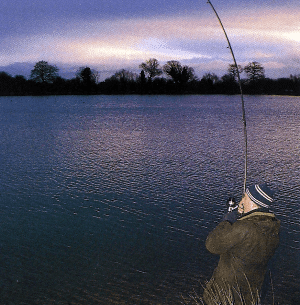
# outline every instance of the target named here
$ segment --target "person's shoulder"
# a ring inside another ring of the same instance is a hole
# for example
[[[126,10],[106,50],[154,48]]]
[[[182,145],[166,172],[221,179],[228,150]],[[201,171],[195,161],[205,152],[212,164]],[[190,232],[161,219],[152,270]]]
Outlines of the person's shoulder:
[[[242,230],[246,230],[250,232],[257,231],[257,230],[261,232],[270,231],[278,231],[280,227],[280,222],[273,213],[269,212],[255,211],[251,213],[242,217],[237,221],[238,227]]]
[[[243,221],[239,219],[236,222],[231,225],[231,230],[232,234],[242,236],[244,238],[246,237],[251,230],[252,225],[251,223],[247,221]]]

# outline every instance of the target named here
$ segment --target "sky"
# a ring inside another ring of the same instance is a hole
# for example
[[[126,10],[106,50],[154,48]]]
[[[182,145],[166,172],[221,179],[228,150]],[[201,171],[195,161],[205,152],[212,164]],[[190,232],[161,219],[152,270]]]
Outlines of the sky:
[[[151,58],[156,58],[162,66],[169,60],[176,60],[193,68],[199,78],[209,72],[221,76],[227,73],[228,65],[233,63],[224,34],[212,9],[206,0],[54,0],[2,0],[0,4],[0,69],[9,66],[12,74],[22,74],[21,67],[27,68],[27,74],[37,61],[43,60],[60,68],[60,75],[74,76],[79,67],[88,66],[98,71],[102,80],[123,68],[138,73],[140,64]],[[300,74],[300,0],[211,0],[221,19],[226,30],[238,63],[243,66],[256,60],[263,65],[267,77],[276,78]]]

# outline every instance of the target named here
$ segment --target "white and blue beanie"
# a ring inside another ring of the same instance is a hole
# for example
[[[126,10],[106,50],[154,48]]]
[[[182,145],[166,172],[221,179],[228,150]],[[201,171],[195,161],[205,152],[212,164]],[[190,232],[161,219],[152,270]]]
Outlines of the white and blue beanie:
[[[265,208],[269,208],[269,204],[273,202],[274,201],[273,196],[274,196],[274,192],[265,184],[256,184],[246,189],[246,193],[253,202],[258,205]]]

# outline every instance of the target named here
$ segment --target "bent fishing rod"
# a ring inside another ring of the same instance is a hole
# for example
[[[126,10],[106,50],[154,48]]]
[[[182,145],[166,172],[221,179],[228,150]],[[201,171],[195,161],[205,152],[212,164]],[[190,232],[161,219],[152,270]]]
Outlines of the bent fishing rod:
[[[247,144],[247,134],[246,121],[245,110],[243,94],[242,88],[240,75],[238,67],[233,50],[229,39],[221,20],[217,12],[212,4],[210,0],[207,0],[207,2],[212,8],[221,26],[226,38],[234,63],[236,70],[238,81],[240,92],[242,107],[242,118],[244,129],[245,150],[245,154],[244,175],[244,194],[246,190],[247,170],[247,153],[248,155],[247,149],[248,151]]]

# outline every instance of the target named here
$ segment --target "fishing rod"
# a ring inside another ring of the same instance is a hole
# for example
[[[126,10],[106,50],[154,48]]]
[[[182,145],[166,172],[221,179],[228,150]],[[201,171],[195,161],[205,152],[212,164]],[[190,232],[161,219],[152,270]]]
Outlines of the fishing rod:
[[[244,174],[244,194],[246,190],[247,170],[247,156],[248,152],[247,143],[247,136],[246,119],[244,101],[242,88],[240,75],[238,67],[233,50],[231,44],[224,27],[220,18],[217,12],[212,4],[210,0],[207,0],[207,2],[212,8],[222,28],[226,38],[234,63],[236,70],[238,81],[242,105],[242,117],[244,129],[245,150],[245,155]]]

